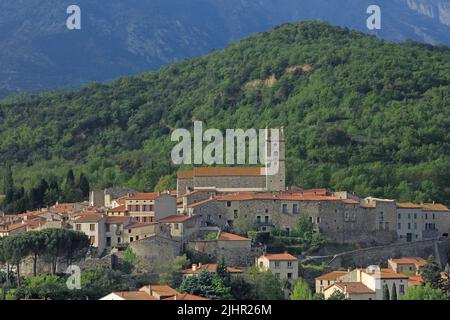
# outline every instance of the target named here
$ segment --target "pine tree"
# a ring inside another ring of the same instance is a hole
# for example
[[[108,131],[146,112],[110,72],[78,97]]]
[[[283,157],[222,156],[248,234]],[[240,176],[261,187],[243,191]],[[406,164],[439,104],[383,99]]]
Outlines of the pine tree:
[[[427,260],[427,262],[425,266],[421,268],[420,273],[425,283],[429,283],[431,287],[435,289],[439,287],[440,279],[440,270],[439,266],[435,260],[433,256],[429,256]]]
[[[390,295],[388,286],[385,284],[383,287],[382,301],[383,300],[390,300]]]

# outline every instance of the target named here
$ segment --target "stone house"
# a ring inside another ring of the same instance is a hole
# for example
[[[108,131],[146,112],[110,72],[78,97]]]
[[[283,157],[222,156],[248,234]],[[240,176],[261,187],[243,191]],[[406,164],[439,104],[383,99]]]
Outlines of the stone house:
[[[85,233],[89,238],[92,246],[96,248],[100,256],[106,248],[106,233],[105,224],[106,218],[102,215],[90,213],[79,217],[74,220],[74,230]]]
[[[294,282],[298,277],[299,266],[299,262],[297,258],[291,254],[285,253],[280,253],[278,254],[264,254],[256,259],[256,264],[259,269],[263,271],[270,270],[275,276],[276,280],[282,280],[286,279],[289,281]]]
[[[131,195],[125,199],[125,207],[129,216],[136,218],[140,222],[152,222],[157,221],[163,218],[177,213],[177,202],[175,197],[167,193],[140,193]]]

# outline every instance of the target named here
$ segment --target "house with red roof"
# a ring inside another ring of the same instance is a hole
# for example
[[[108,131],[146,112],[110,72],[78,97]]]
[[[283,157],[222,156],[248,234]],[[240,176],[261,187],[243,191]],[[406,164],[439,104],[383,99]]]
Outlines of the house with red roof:
[[[299,262],[298,258],[286,252],[284,253],[266,253],[262,255],[256,259],[256,265],[261,271],[271,270],[277,280],[282,280],[286,279],[292,282],[299,277]]]

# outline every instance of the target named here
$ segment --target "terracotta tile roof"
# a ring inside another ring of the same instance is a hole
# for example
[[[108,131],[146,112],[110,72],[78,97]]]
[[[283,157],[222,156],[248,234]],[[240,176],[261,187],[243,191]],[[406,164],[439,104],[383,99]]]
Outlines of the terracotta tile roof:
[[[412,275],[414,276],[409,276],[408,282],[408,286],[421,286],[424,282],[421,276],[419,275]]]
[[[195,295],[179,293],[172,297],[161,299],[162,300],[210,300],[208,299],[203,297],[197,296]]]
[[[341,201],[347,204],[360,204],[360,202],[352,199],[342,199]]]
[[[180,179],[192,179],[193,177],[193,170],[181,170],[183,171],[178,171],[177,174],[177,178]]]
[[[274,200],[297,201],[342,201],[344,200],[333,196],[324,196],[308,194],[294,194],[284,193],[280,194],[270,193],[243,192],[238,192],[240,193],[235,193],[222,195],[215,198],[219,201],[238,201],[261,200]]]
[[[127,229],[134,229],[139,228],[146,227],[159,224],[156,222],[136,222],[129,226],[127,226]]]
[[[263,168],[257,167],[198,167],[191,170],[179,171],[177,174],[178,179],[191,179],[194,177],[202,177],[225,176],[259,176],[263,175]]]
[[[123,204],[124,205],[121,205],[115,208],[109,209],[108,212],[122,212],[127,211],[126,208],[127,207]]]
[[[294,256],[288,253],[279,253],[277,254],[264,254],[263,256],[269,260],[274,261],[290,261],[294,260],[297,261],[298,259]]]
[[[212,201],[216,199],[210,198],[208,199],[207,199],[193,203],[190,204],[189,207],[196,207],[198,206]]]
[[[26,226],[27,224],[27,229],[32,230],[40,227],[42,224],[40,220],[41,219],[36,219],[38,220],[28,220],[23,222]]]
[[[422,205],[423,210],[426,211],[438,211],[447,212],[450,210],[445,205],[441,204],[434,204],[426,203]]]
[[[102,220],[103,217],[101,215],[90,213],[82,215],[74,221],[76,222],[74,223],[97,223]]]
[[[203,264],[196,266],[196,270],[193,270],[193,268],[182,270],[182,273],[187,274],[196,274],[201,272],[205,270],[210,272],[212,273],[216,273],[217,269],[217,264],[213,263],[208,263],[210,264]],[[238,268],[227,266],[227,269],[229,273],[243,273],[243,270]]]
[[[407,209],[405,208],[416,209],[422,209],[422,206],[420,204],[408,203],[397,203],[397,207],[399,208],[403,208]]]
[[[130,220],[130,217],[127,216],[121,217],[122,216],[114,217],[111,216],[106,218],[106,224],[122,224]]]
[[[382,268],[384,269],[380,269],[380,271],[379,275],[381,279],[408,279],[408,276],[403,274],[397,273],[393,270],[388,268]],[[362,271],[366,273],[367,274],[371,274],[364,270]]]
[[[339,287],[342,291],[345,291],[350,294],[360,294],[371,293],[376,293],[363,284],[359,282],[336,282],[336,283],[324,290],[326,290],[331,287],[335,286]]]
[[[316,280],[331,280],[336,281],[337,278],[347,274],[349,272],[343,271],[332,271],[332,272],[324,274],[316,278]]]
[[[192,218],[192,216],[184,215],[172,215],[158,220],[158,222],[163,223],[181,223],[186,221]]]
[[[26,228],[27,226],[27,225],[21,222],[13,224],[12,224],[0,226],[0,232],[9,232],[14,231],[21,228]]]
[[[122,292],[112,292],[125,300],[159,300],[145,292],[139,291],[131,291],[127,292],[126,291]]]
[[[251,239],[234,234],[225,232],[221,232],[218,240],[227,241],[250,241]]]
[[[437,203],[426,203],[422,204],[406,203],[397,203],[397,207],[402,208],[421,209],[425,211],[435,211],[446,212],[450,211],[445,205]]]
[[[153,200],[161,196],[161,194],[157,193],[138,193],[126,197],[126,200]]]
[[[167,285],[149,285],[143,287],[139,290],[147,293],[151,295],[157,294],[159,296],[167,297],[176,295],[178,292],[174,289]]]
[[[426,261],[425,259],[418,257],[401,257],[403,258],[393,259],[389,259],[393,262],[397,264],[412,264],[420,266],[418,267],[425,266],[427,262]]]

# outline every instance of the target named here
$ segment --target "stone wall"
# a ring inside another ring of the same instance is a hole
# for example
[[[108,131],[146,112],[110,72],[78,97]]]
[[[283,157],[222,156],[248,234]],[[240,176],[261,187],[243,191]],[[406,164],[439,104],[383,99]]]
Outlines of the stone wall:
[[[187,246],[187,250],[194,253],[206,256],[212,260],[217,260],[218,256],[223,256],[227,264],[236,267],[246,267],[254,265],[256,257],[261,256],[265,248],[261,247],[251,247],[251,243],[240,243],[240,241],[219,241],[215,240],[211,241],[201,240],[190,241]]]
[[[181,254],[181,242],[162,236],[156,235],[151,237],[130,243],[129,245],[139,259],[139,263],[137,269],[142,272],[151,273],[158,273],[164,269],[173,259]]]
[[[373,265],[386,264],[387,260],[391,258],[396,258],[412,256],[421,257],[425,259],[431,255],[435,256],[438,262],[444,267],[447,262],[447,256],[450,249],[450,239],[441,241],[431,240],[406,243],[400,243],[382,246],[368,248],[356,250],[344,253],[338,254],[333,258],[333,256],[323,257],[315,261],[328,263],[331,261],[330,266],[337,268],[358,267],[365,267],[369,265]]]
[[[194,177],[194,188],[198,187],[203,188],[211,188],[213,187],[221,189],[238,188],[257,188],[266,189],[266,176],[262,175],[260,176],[244,176],[246,177],[238,176],[227,176],[205,177]]]

